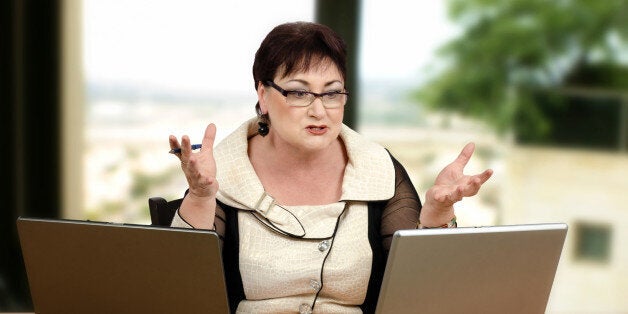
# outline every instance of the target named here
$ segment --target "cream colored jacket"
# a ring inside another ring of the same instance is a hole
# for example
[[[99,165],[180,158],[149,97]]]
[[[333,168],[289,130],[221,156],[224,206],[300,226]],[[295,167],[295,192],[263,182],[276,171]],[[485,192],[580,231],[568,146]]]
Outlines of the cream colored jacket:
[[[393,196],[395,189],[395,172],[389,153],[381,146],[369,141],[343,124],[340,136],[347,150],[348,160],[343,179],[341,201],[321,206],[282,206],[266,193],[248,158],[248,138],[256,134],[256,119],[251,119],[218,144],[214,151],[217,167],[217,179],[221,186],[216,198],[221,202],[238,210],[239,264],[246,300],[240,301],[237,313],[283,313],[311,311],[313,306],[315,313],[361,313],[359,306],[365,299],[371,268],[372,251],[368,239],[367,201],[387,200]],[[176,214],[172,226],[181,227],[191,227]]]

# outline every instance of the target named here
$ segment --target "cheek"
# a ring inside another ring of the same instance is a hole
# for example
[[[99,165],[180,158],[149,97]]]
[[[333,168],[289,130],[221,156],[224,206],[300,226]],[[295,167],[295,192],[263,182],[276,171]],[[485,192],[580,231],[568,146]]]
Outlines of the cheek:
[[[279,118],[284,119],[291,119],[294,115],[291,109],[286,107],[287,106],[275,105],[273,109],[274,112]]]
[[[341,124],[343,121],[344,114],[344,110],[339,110],[336,112],[330,113],[330,119],[334,122]]]
[[[282,106],[275,106],[269,111],[271,122],[276,127],[278,126],[283,129],[289,128],[295,123],[299,123],[299,118],[298,114],[289,108]]]

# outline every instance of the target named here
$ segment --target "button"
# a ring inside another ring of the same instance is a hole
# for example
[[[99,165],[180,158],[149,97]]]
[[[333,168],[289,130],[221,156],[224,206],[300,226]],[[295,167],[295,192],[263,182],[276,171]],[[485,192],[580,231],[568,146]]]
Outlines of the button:
[[[321,241],[318,245],[318,250],[322,252],[326,251],[329,248],[330,242],[329,240],[323,240],[325,241]]]
[[[312,312],[312,310],[309,304],[304,303],[299,306],[299,313],[302,314],[311,314]]]
[[[319,281],[312,279],[310,281],[310,285],[313,290],[318,291],[321,287],[320,283],[319,282]]]

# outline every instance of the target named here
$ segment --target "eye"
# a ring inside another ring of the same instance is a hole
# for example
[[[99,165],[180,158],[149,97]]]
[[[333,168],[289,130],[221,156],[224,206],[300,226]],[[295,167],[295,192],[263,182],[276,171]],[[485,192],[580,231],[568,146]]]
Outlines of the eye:
[[[308,96],[308,92],[304,91],[294,90],[287,92],[289,96],[290,96],[301,99],[301,98],[305,98]]]
[[[324,97],[331,100],[338,98],[341,92],[337,91],[331,91],[333,92],[328,92],[324,94]]]

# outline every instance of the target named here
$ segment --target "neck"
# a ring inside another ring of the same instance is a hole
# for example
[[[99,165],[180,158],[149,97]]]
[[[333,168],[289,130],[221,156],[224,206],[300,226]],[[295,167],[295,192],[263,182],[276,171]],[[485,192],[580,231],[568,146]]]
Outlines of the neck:
[[[250,140],[249,153],[250,160],[265,190],[274,197],[277,202],[287,205],[320,204],[326,204],[338,201],[342,192],[342,181],[348,158],[343,142],[339,138],[323,149],[315,151],[296,150],[294,147],[277,145],[272,141],[270,136],[263,138],[257,136]]]
[[[309,150],[297,148],[287,145],[277,145],[277,141],[270,139],[269,140],[266,147],[271,155],[279,165],[287,170],[292,169],[296,171],[312,169],[315,170],[319,170],[331,164],[337,164],[340,159],[346,155],[343,145],[340,139],[337,139],[331,143],[328,147],[318,150]]]
[[[332,168],[340,167],[344,168],[348,159],[344,146],[340,138],[336,139],[326,148],[319,150],[312,150],[298,149],[292,146],[279,144],[270,135],[264,138],[257,136],[251,140],[256,142],[257,149],[250,149],[249,153],[252,161],[257,164],[255,161],[263,161],[262,165],[273,169],[275,173],[281,173],[285,175],[293,175],[298,173],[317,172],[328,170]]]

